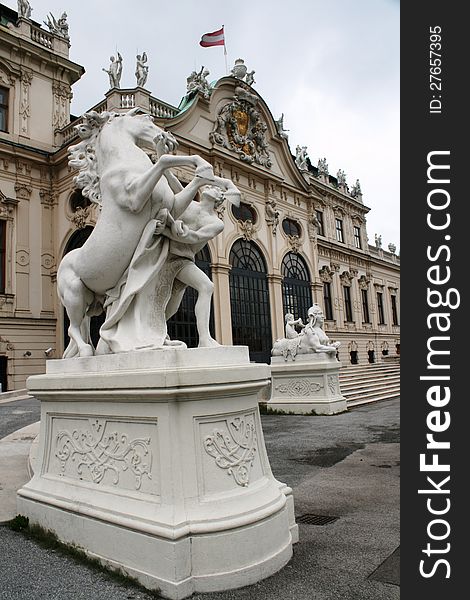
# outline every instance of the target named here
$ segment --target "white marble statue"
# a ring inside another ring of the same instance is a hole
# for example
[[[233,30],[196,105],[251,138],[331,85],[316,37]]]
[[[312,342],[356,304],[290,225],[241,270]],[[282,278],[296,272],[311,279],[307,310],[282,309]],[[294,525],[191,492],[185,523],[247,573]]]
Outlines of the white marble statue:
[[[351,196],[355,198],[357,197],[361,197],[362,196],[362,192],[359,180],[358,178],[353,186],[351,192]]]
[[[328,165],[326,158],[320,159],[318,160],[318,164],[317,166],[319,175],[323,175],[327,178],[329,174]]]
[[[272,356],[283,356],[286,361],[289,354],[294,361],[297,354],[327,353],[336,354],[340,342],[331,343],[323,329],[324,317],[321,307],[315,303],[308,311],[308,323],[304,326],[300,319],[294,320],[293,314],[286,314],[286,337],[275,341],[272,351]],[[295,324],[302,326],[302,331],[298,334],[294,328]]]
[[[280,137],[287,140],[288,139],[288,135],[287,133],[289,130],[284,129],[284,113],[282,113],[279,119],[275,121],[277,131]]]
[[[301,335],[301,332],[297,332],[296,327],[297,326],[301,327],[303,331],[305,326],[303,323],[301,318],[295,319],[293,314],[287,313],[285,316],[285,339],[294,339]]]
[[[307,160],[308,156],[307,152],[307,148],[306,146],[300,147],[302,146],[297,145],[296,150],[296,155],[295,162],[298,167],[301,171],[308,171],[308,167]]]
[[[239,205],[240,193],[230,180],[214,176],[212,166],[198,155],[176,156],[169,154],[178,146],[173,136],[155,125],[151,116],[134,109],[124,114],[90,112],[84,115],[82,123],[76,127],[82,141],[69,149],[71,166],[80,169],[75,181],[84,196],[101,205],[101,210],[94,230],[83,246],[68,253],[59,266],[57,278],[58,293],[70,319],[70,341],[63,358],[158,348],[167,345],[185,345],[168,340],[166,322],[169,314],[177,310],[185,285],[194,286],[201,295],[196,316],[201,346],[214,345],[207,326],[212,286],[196,269],[193,262],[195,252],[219,232],[223,225],[214,209],[222,196],[211,188],[205,188],[199,207],[192,203],[198,189],[209,184],[221,189],[228,201]],[[106,310],[106,319],[100,331],[100,339],[95,352],[89,338],[89,317],[102,312],[103,306]],[[194,179],[184,188],[170,169],[179,166],[190,166],[196,169]],[[157,159],[154,165],[143,148],[157,152]]]
[[[380,249],[382,248],[382,236],[377,234],[375,234],[375,246]]]
[[[135,74],[137,82],[137,87],[144,87],[147,80],[149,68],[146,64],[148,59],[147,58],[146,52],[142,52],[144,54],[136,56],[136,69]]]
[[[279,224],[279,217],[280,213],[276,209],[277,205],[276,201],[272,198],[271,198],[266,201],[265,206],[265,217],[267,224],[272,226],[272,230],[274,235],[276,235],[277,228]]]
[[[339,169],[337,173],[337,180],[338,186],[343,187],[347,186],[346,185],[346,173],[341,169]]]
[[[254,77],[255,71],[253,70],[251,71],[246,73],[245,80],[246,83],[251,86],[255,83],[256,83]]]
[[[210,94],[210,86],[207,80],[208,75],[210,74],[209,70],[202,66],[200,72],[193,71],[187,79],[187,93],[189,94],[193,92],[200,92],[205,98],[209,98]]]
[[[243,80],[247,73],[247,68],[245,64],[243,59],[240,58],[235,60],[235,62],[234,66],[231,71],[231,74],[235,77]]]
[[[18,17],[29,19],[31,18],[31,14],[32,10],[31,6],[28,0],[18,0]]]
[[[120,88],[120,83],[122,72],[122,57],[118,51],[115,56],[110,56],[110,64],[109,69],[101,68],[104,72],[108,73],[110,89],[115,88]]]
[[[47,17],[47,21],[44,21],[44,24],[49,28],[50,32],[66,39],[69,40],[69,27],[67,21],[67,13],[63,12],[61,16],[57,20],[50,12]]]

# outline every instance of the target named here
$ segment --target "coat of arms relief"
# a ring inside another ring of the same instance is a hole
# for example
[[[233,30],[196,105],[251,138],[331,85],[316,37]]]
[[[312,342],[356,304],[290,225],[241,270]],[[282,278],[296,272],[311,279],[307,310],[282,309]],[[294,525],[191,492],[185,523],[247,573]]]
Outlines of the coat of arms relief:
[[[256,106],[259,98],[242,87],[237,87],[235,91],[234,100],[223,107],[218,114],[215,130],[210,133],[210,141],[238,153],[241,160],[248,163],[254,163],[270,168],[272,164],[269,154],[266,136],[267,126]]]

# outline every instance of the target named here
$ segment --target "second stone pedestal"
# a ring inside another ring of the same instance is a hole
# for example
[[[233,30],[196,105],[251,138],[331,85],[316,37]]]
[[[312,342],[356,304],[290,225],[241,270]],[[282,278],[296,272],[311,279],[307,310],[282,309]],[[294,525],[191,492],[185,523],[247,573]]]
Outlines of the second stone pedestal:
[[[271,398],[267,404],[268,408],[288,413],[303,414],[323,414],[330,415],[347,410],[346,401],[340,392],[339,377],[339,371],[341,364],[336,360],[335,356],[324,352],[297,355],[294,361],[290,355],[286,359],[282,356],[273,356],[271,362],[271,371],[272,381]]]
[[[183,599],[195,592],[219,591],[254,583],[278,571],[292,557],[292,543],[298,540],[291,489],[273,478],[266,452],[257,404],[257,393],[269,380],[269,366],[250,364],[246,347],[224,347],[205,349],[163,349],[85,358],[48,361],[46,374],[28,379],[29,392],[41,400],[41,428],[37,466],[33,479],[18,492],[18,511],[36,524],[55,533],[61,541],[77,546],[93,557],[138,579],[143,585],[173,599]]]

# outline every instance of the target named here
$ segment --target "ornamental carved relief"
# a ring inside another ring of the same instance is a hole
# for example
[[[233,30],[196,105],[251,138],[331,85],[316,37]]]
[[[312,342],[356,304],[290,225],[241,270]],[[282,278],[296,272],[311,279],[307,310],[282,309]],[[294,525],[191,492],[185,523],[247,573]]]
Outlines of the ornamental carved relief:
[[[30,255],[28,251],[26,250],[18,250],[16,254],[16,260],[17,264],[24,267],[25,266],[29,265],[30,261]]]
[[[244,241],[245,240],[250,241],[253,239],[255,232],[254,226],[251,220],[247,219],[249,220],[244,221],[240,220],[237,221],[238,226],[243,236]]]
[[[31,114],[30,101],[30,87],[33,76],[33,72],[22,67],[20,81],[21,79],[20,92],[20,106],[19,110],[20,118],[20,130],[22,135],[29,136],[29,122]]]
[[[15,183],[15,190],[17,198],[18,199],[20,199],[29,200],[32,192],[32,187],[21,183],[17,183],[16,185]]]
[[[369,286],[370,281],[365,275],[361,275],[361,276],[358,281],[360,289],[363,290],[367,290]]]
[[[227,472],[233,479],[237,485],[244,487],[248,486],[252,467],[257,451],[257,440],[255,418],[254,412],[240,416],[224,419],[221,429],[214,429],[211,435],[204,436],[203,445],[205,450],[215,461],[216,465]]]
[[[352,281],[354,277],[354,275],[348,271],[343,271],[343,272],[340,276],[341,284],[348,287],[352,285]]]
[[[58,81],[53,81],[53,109],[52,122],[54,129],[60,129],[67,125],[69,120],[68,117],[68,109],[69,103],[72,97],[72,94],[68,85]]]
[[[55,439],[54,456],[58,459],[60,466],[59,475],[71,477],[99,484],[106,480],[106,484],[121,487],[120,482],[123,474],[130,475],[133,482],[132,486],[136,491],[141,489],[143,478],[151,479],[152,459],[151,441],[149,437],[140,437],[132,438],[124,432],[118,433],[115,428],[117,424],[102,418],[89,418],[87,426],[58,430]]]
[[[70,218],[76,229],[82,229],[86,227],[87,221],[89,217],[89,213],[90,211],[88,206],[86,207],[78,207]]]
[[[329,389],[332,394],[336,394],[337,392],[337,376],[332,375],[328,375],[328,385]]]
[[[275,388],[280,394],[284,394],[290,397],[296,397],[303,396],[307,397],[319,392],[323,388],[323,384],[307,379],[301,378],[303,379],[292,379],[287,382],[276,385]]]
[[[298,235],[292,235],[294,236],[289,235],[288,238],[288,245],[290,249],[293,253],[298,253],[301,247],[302,243]]]
[[[241,160],[250,164],[253,162],[271,169],[272,164],[268,150],[268,144],[266,138],[267,126],[257,108],[258,97],[242,87],[236,87],[233,101],[225,105],[218,114],[215,129],[208,135],[211,142],[222,146],[237,153]]]
[[[321,268],[319,272],[320,278],[323,282],[327,283],[331,283],[334,273],[329,267],[325,265]]]

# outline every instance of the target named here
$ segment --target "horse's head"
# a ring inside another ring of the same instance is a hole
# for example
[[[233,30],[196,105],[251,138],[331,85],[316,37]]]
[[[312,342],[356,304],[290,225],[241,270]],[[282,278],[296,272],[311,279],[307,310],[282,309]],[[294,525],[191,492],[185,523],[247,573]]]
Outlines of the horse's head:
[[[142,110],[138,108],[134,108],[123,115],[119,117],[120,124],[126,132],[130,134],[138,145],[148,146],[154,149],[155,145],[155,139],[163,133],[163,130],[154,123],[153,118],[150,114],[142,112]]]

